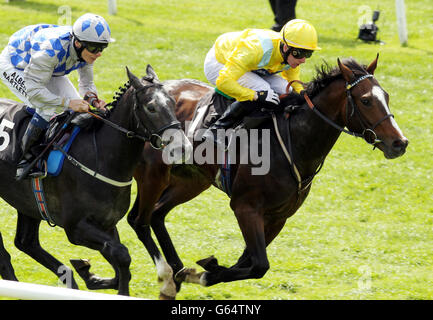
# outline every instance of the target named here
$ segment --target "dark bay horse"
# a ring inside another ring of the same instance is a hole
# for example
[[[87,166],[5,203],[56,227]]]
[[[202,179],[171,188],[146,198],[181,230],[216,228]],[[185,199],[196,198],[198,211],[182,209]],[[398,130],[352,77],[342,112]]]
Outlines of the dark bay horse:
[[[276,138],[270,140],[271,159],[270,172],[265,175],[251,175],[252,164],[234,164],[232,170],[232,192],[230,205],[234,212],[246,244],[246,248],[236,264],[229,268],[220,266],[215,258],[204,259],[198,262],[207,271],[197,274],[194,269],[185,269],[172,243],[164,223],[165,216],[176,206],[192,199],[215,183],[219,165],[210,163],[170,167],[162,161],[161,154],[145,145],[141,162],[134,175],[137,182],[137,198],[128,216],[128,221],[148,251],[157,267],[158,276],[165,281],[160,291],[160,298],[174,298],[183,281],[198,283],[208,286],[221,282],[262,277],[269,268],[266,248],[282,229],[287,219],[299,209],[309,192],[313,178],[345,127],[353,134],[364,135],[366,140],[382,151],[387,159],[395,158],[404,154],[408,141],[403,135],[389,110],[388,95],[373,76],[377,63],[377,57],[367,68],[350,59],[338,63],[338,67],[331,69],[324,66],[313,81],[309,82],[306,92],[321,115],[331,122],[326,121],[310,109],[303,97],[295,99],[302,107],[287,119],[283,113],[276,115],[281,137],[291,137],[290,154],[301,178],[301,187],[285,153]],[[176,100],[176,114],[182,123],[191,119],[196,105],[200,99],[213,89],[203,83],[189,80],[174,80],[166,83],[166,87]],[[151,227],[154,232],[167,261],[163,258],[151,236]],[[276,134],[272,122],[261,125],[261,129],[270,130],[273,138]],[[293,100],[289,97],[282,99],[282,104],[293,104]],[[202,142],[196,141],[194,148]],[[174,275],[175,281],[169,282]]]
[[[130,204],[131,185],[133,174],[140,160],[145,141],[152,141],[153,147],[162,148],[165,141],[159,138],[167,129],[176,129],[181,132],[181,126],[174,113],[175,102],[160,83],[150,64],[147,68],[147,75],[141,80],[127,70],[129,82],[112,105],[107,121],[94,130],[83,131],[77,136],[68,153],[79,162],[111,180],[101,180],[81,170],[66,160],[60,176],[43,180],[46,202],[53,222],[57,225],[63,227],[71,243],[84,246],[99,251],[115,270],[115,277],[111,279],[102,279],[92,275],[91,289],[118,289],[118,294],[129,295],[129,282],[131,277],[129,269],[131,259],[127,248],[121,244],[116,228],[117,222],[126,214]],[[6,162],[0,160],[0,170],[2,178],[0,185],[0,196],[18,212],[17,229],[15,245],[57,275],[65,282],[69,281],[70,287],[78,288],[71,270],[47,252],[40,246],[38,233],[41,219],[29,179],[17,182],[14,178],[16,167]],[[10,257],[4,247],[0,236],[0,266],[1,276],[7,280],[17,280],[10,262]],[[187,139],[171,141],[175,148],[182,148],[184,154],[190,152],[193,147],[188,143],[182,145]],[[64,277],[65,272],[69,272],[70,280]]]
[[[312,111],[305,100],[301,98],[301,108],[287,119],[282,112],[276,116],[281,137],[290,137],[289,152],[294,165],[290,165],[286,154],[276,138],[270,140],[271,163],[269,172],[264,175],[251,175],[252,164],[234,164],[232,172],[232,189],[230,205],[234,212],[247,247],[236,264],[228,268],[219,265],[214,256],[197,262],[207,271],[196,273],[194,269],[185,269],[176,251],[164,224],[165,217],[172,208],[192,199],[215,183],[219,165],[210,163],[190,166],[178,166],[171,170],[160,161],[153,161],[156,153],[148,148],[144,150],[142,162],[134,175],[138,183],[138,196],[128,217],[128,221],[158,266],[164,265],[164,260],[151,236],[149,223],[156,236],[166,259],[176,280],[171,286],[167,285],[161,289],[161,298],[173,298],[182,281],[197,283],[208,286],[223,282],[262,277],[270,267],[265,249],[279,233],[285,224],[286,220],[298,210],[308,195],[314,177],[343,130],[354,135],[361,136],[383,152],[387,160],[404,155],[408,142],[393,117],[388,106],[389,96],[373,76],[377,63],[378,57],[367,67],[361,66],[354,59],[338,60],[338,67],[330,69],[326,65],[319,69],[316,78],[309,83],[305,92],[311,99],[316,111]],[[181,96],[191,95],[191,91],[198,90],[191,104],[196,104],[199,98],[211,90],[204,85],[183,83],[173,85],[172,93],[178,102]],[[177,106],[177,113],[182,121],[191,119],[192,113],[190,104],[183,102],[181,107]],[[262,124],[261,129],[268,129],[275,138],[276,131],[270,122]],[[294,101],[282,99],[282,104]],[[195,141],[194,148],[201,143]],[[296,178],[295,167],[300,178]]]

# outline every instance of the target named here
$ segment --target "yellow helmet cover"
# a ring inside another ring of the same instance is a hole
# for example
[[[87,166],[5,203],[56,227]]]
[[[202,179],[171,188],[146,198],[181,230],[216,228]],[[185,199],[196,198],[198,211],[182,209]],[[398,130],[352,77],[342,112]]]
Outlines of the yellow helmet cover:
[[[286,45],[293,47],[310,50],[318,50],[322,49],[318,46],[318,40],[317,33],[313,25],[306,21],[301,19],[293,19],[286,23],[280,32],[283,39]]]

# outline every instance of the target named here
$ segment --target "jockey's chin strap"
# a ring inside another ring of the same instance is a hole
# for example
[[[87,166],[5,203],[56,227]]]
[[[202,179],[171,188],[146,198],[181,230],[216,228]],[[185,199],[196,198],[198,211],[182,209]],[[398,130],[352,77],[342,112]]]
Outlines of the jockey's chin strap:
[[[392,114],[388,114],[378,121],[373,125],[369,129],[365,122],[362,118],[359,110],[357,106],[353,100],[350,90],[359,83],[365,79],[369,78],[374,76],[371,74],[366,74],[357,79],[351,83],[346,83],[346,92],[348,104],[352,110],[349,116],[349,108],[346,107],[346,118],[347,124],[350,117],[352,117],[356,111],[356,113],[360,123],[363,130],[361,134],[344,128],[328,118],[315,107],[311,100],[308,96],[304,90],[304,98],[306,101],[309,108],[325,121],[336,129],[347,134],[357,137],[362,137],[367,143],[373,145],[375,148],[376,144],[383,142],[377,136],[374,130],[377,126],[385,120],[389,118],[395,116]],[[289,89],[293,82],[299,83],[305,87],[304,83],[298,80],[293,80],[289,82],[288,87]]]

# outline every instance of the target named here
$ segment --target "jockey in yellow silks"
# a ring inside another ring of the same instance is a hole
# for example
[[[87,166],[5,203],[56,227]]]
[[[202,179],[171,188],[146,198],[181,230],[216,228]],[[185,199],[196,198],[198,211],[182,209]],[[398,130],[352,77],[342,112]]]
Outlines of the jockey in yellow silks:
[[[214,45],[207,54],[204,65],[204,72],[209,82],[216,86],[218,91],[237,100],[227,108],[227,109],[220,119],[211,126],[204,136],[206,138],[215,138],[216,129],[229,129],[244,116],[252,111],[258,106],[264,106],[271,107],[279,104],[279,95],[285,93],[289,80],[300,80],[300,65],[306,61],[315,50],[319,50],[316,29],[305,20],[295,19],[288,22],[279,33],[271,30],[259,29],[247,29],[242,31],[225,33],[217,38]],[[302,88],[300,84],[294,82],[293,86],[296,92],[300,92]]]

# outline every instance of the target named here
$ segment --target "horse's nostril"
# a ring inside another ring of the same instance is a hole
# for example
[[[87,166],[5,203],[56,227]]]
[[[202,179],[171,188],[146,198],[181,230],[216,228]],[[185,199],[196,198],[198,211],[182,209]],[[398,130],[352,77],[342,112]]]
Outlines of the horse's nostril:
[[[407,139],[398,139],[400,140],[395,140],[392,144],[393,149],[398,150],[405,150],[409,142]]]

